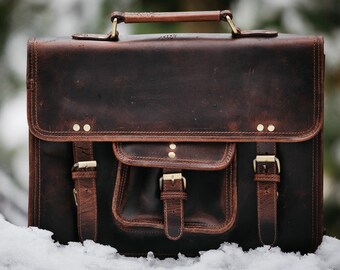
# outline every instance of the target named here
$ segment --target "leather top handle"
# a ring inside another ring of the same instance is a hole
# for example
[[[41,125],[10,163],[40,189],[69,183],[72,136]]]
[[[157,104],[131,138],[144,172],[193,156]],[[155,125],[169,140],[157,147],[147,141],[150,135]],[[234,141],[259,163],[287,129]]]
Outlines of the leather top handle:
[[[121,22],[130,23],[167,22],[192,22],[215,21],[227,21],[227,15],[232,19],[232,15],[231,11],[227,10],[222,11],[205,11],[183,12],[112,12],[111,17],[112,23],[116,18],[118,23],[123,23]]]
[[[71,36],[75,39],[86,40],[118,41],[119,32],[117,30],[117,25],[122,22],[129,23],[145,23],[168,22],[203,22],[214,21],[218,22],[223,21],[227,22],[231,29],[233,38],[255,37],[256,38],[261,37],[268,38],[275,37],[279,34],[275,31],[267,30],[242,30],[238,27],[236,27],[232,19],[233,17],[230,10],[224,10],[220,11],[201,11],[179,12],[119,12],[115,11],[111,13],[112,30],[108,35],[88,34],[75,34]]]
[[[232,20],[232,15],[231,11],[227,10],[220,11],[211,11],[177,12],[112,12],[111,17],[112,25],[111,38],[115,40],[118,36],[117,28],[117,24],[124,22],[127,23],[139,23],[172,22],[201,22],[214,21],[218,22],[223,21],[227,21],[231,29],[233,35],[237,35],[241,34],[241,30],[235,26]]]

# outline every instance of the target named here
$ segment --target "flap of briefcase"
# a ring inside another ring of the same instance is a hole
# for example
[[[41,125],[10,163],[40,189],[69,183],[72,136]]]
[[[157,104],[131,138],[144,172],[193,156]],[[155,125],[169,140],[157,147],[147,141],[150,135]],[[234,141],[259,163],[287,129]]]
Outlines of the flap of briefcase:
[[[162,39],[160,35],[131,36],[115,42],[103,41],[73,40],[69,38],[55,39],[37,39],[29,41],[28,52],[28,109],[30,132],[40,139],[51,141],[173,142],[177,141],[206,142],[252,142],[259,141],[292,142],[303,141],[315,136],[322,127],[322,113],[323,41],[320,37],[287,35],[281,34],[275,38],[248,38],[234,39],[225,34],[197,35],[182,34],[171,40]]]

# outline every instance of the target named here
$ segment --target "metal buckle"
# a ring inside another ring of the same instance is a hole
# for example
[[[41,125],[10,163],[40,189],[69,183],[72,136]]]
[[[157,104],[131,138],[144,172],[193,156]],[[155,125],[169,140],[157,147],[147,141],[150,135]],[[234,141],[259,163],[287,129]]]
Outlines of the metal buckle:
[[[255,174],[256,172],[256,163],[259,162],[275,162],[277,167],[278,174],[280,174],[280,162],[278,158],[274,155],[257,155],[255,159],[253,161],[253,166]]]
[[[72,168],[72,172],[73,171],[77,169],[81,169],[96,168],[97,166],[97,162],[94,160],[90,161],[80,161],[74,164]]]
[[[170,173],[168,174],[163,174],[163,175],[159,180],[160,190],[164,189],[163,188],[163,181],[172,181],[172,184],[174,184],[174,181],[177,180],[182,180],[183,182],[183,188],[185,191],[186,187],[186,178],[182,176],[182,173]]]
[[[77,192],[75,188],[73,188],[73,195],[76,207],[77,205],[78,207],[77,196]]]

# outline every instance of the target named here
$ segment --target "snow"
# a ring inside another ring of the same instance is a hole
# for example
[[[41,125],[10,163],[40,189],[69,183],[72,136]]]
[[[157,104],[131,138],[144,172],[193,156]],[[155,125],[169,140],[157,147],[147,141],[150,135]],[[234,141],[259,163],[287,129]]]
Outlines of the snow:
[[[235,244],[224,243],[216,250],[201,252],[200,256],[195,258],[188,258],[180,254],[177,259],[168,258],[164,260],[159,260],[150,252],[146,258],[130,258],[118,254],[116,249],[85,240],[84,244],[72,242],[67,245],[62,245],[53,241],[51,232],[32,227],[28,228],[14,225],[6,221],[0,215],[0,269],[51,269],[70,269],[74,270],[81,269],[181,269],[185,270],[198,269],[250,269],[254,270],[279,269],[299,270],[304,269],[312,270],[325,269],[340,269],[340,240],[331,237],[325,236],[321,245],[314,254],[302,255],[298,253],[284,253],[278,248],[261,247],[245,252]]]

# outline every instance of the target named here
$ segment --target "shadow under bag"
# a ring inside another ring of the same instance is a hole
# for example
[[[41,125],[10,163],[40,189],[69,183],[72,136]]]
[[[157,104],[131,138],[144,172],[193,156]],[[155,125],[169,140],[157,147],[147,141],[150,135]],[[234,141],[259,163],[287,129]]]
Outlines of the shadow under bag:
[[[235,242],[245,249],[266,245],[278,246],[284,251],[314,252],[322,240],[323,140],[323,97],[324,63],[323,41],[321,37],[284,34],[264,30],[244,31],[234,25],[230,11],[210,11],[205,12],[149,13],[112,13],[113,29],[109,35],[77,34],[72,37],[31,39],[28,43],[27,86],[28,117],[30,137],[29,225],[52,231],[54,239],[62,243],[91,240],[117,248],[118,252],[130,256],[145,256],[150,250],[160,257],[175,256],[179,253],[195,257],[199,251],[217,248],[224,242]],[[232,34],[156,34],[119,36],[117,29],[119,23],[174,21],[208,21],[226,21],[232,29]]]

